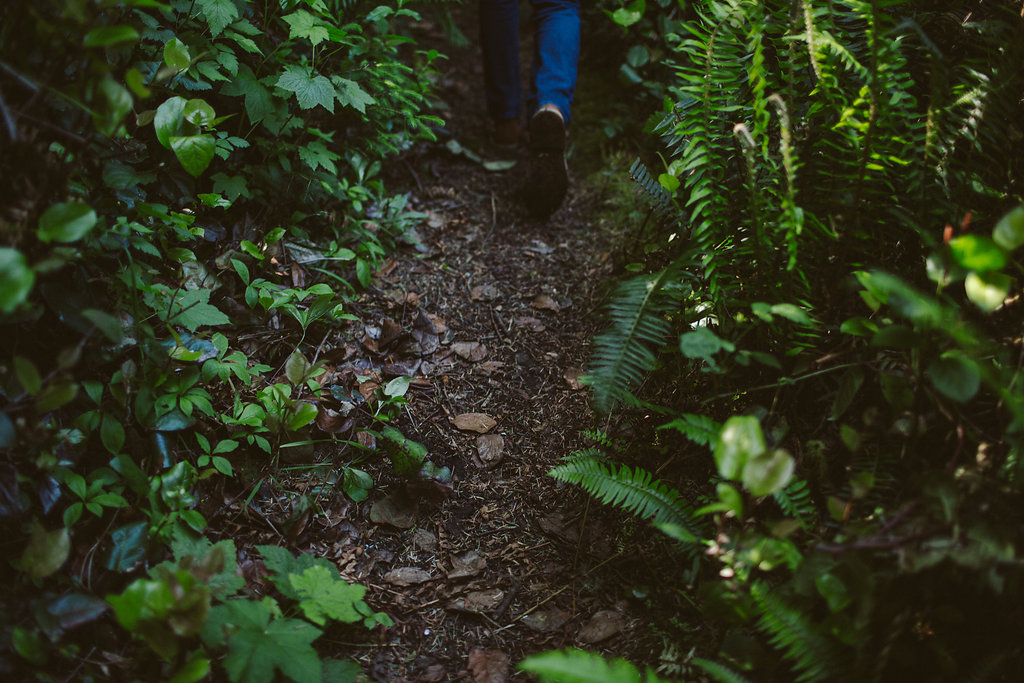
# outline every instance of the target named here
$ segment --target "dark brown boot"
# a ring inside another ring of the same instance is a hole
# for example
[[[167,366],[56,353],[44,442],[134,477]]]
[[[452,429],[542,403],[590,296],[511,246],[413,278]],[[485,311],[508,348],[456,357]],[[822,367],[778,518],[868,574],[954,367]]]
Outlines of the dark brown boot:
[[[565,197],[568,187],[568,172],[565,155],[567,136],[565,121],[561,112],[553,105],[543,105],[532,117],[529,126],[531,161],[525,192],[525,200],[532,212],[544,218],[558,209]]]

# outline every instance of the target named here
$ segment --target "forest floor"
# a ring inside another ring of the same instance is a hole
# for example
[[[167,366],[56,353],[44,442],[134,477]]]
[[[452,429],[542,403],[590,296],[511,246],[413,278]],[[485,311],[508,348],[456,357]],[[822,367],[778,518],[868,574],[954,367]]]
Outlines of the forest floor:
[[[247,505],[228,496],[217,528],[242,548],[242,567],[251,586],[259,587],[261,571],[245,550],[261,543],[278,543],[335,561],[345,579],[368,586],[367,602],[394,618],[395,626],[371,632],[339,627],[321,641],[330,656],[355,657],[375,681],[524,680],[514,667],[525,655],[565,647],[586,647],[665,669],[678,656],[658,626],[672,615],[671,583],[659,585],[673,565],[644,524],[591,502],[585,494],[546,476],[560,459],[589,444],[582,432],[595,427],[586,388],[577,381],[588,355],[588,342],[601,320],[600,286],[611,276],[615,238],[599,216],[607,213],[608,189],[586,178],[600,135],[573,133],[570,196],[549,220],[530,219],[515,192],[525,176],[526,150],[500,156],[488,148],[478,47],[452,48],[439,24],[428,16],[413,28],[420,50],[435,47],[450,58],[439,63],[438,108],[447,125],[437,143],[418,145],[390,165],[389,190],[408,188],[413,207],[428,217],[418,229],[420,245],[403,247],[375,273],[374,284],[349,309],[360,322],[329,332],[316,351],[335,383],[348,383],[366,396],[396,375],[412,376],[408,402],[396,424],[405,436],[427,446],[429,461],[452,472],[451,483],[402,481],[384,461],[363,460],[359,463],[376,481],[368,500],[358,503],[321,485],[323,468],[283,467],[275,487],[261,486]],[[359,421],[323,413],[319,424],[338,439],[337,445],[318,446],[313,460],[322,465],[342,465],[359,452],[343,443],[358,436]],[[475,2],[455,10],[459,27],[475,36]],[[487,171],[482,161],[516,161],[509,171]]]

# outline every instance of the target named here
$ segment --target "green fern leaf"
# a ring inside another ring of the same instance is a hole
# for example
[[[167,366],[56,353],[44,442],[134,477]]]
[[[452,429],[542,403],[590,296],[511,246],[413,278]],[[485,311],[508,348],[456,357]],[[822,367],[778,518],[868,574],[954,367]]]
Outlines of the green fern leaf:
[[[750,683],[749,679],[734,671],[727,666],[718,662],[701,658],[694,658],[693,662],[711,676],[711,678],[719,683]]]
[[[787,604],[762,582],[755,582],[750,591],[757,604],[762,615],[757,626],[769,635],[770,642],[776,649],[781,650],[785,658],[793,663],[799,674],[796,679],[799,683],[821,681],[834,676],[835,672],[844,670],[845,663],[841,663],[836,647],[811,621],[810,616]]]

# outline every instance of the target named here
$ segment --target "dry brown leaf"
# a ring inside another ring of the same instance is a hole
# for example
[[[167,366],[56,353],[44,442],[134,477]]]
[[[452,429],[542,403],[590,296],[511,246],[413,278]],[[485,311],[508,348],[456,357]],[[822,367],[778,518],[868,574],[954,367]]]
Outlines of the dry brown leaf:
[[[505,443],[503,436],[496,434],[484,434],[476,438],[476,446],[477,450],[473,457],[474,463],[479,467],[483,469],[491,469],[497,466],[504,459]]]
[[[459,356],[464,359],[473,362],[478,362],[484,359],[487,355],[487,349],[485,345],[479,342],[454,342],[451,346],[452,350]]]
[[[415,567],[402,567],[388,572],[384,577],[385,581],[394,585],[402,587],[421,584],[433,579],[429,572]]]
[[[564,513],[554,512],[538,518],[538,526],[545,532],[569,542],[576,542],[579,536],[577,531],[566,519]]]
[[[371,432],[365,431],[359,431],[356,436],[356,439],[359,444],[367,449],[372,450],[376,450],[376,438]]]
[[[414,531],[412,537],[413,544],[422,550],[430,552],[436,552],[439,548],[439,543],[437,538],[432,532],[421,528]]]
[[[579,368],[570,368],[563,373],[563,377],[572,389],[577,390],[582,389],[586,386],[580,381],[580,378],[583,374],[583,370]]]
[[[556,607],[553,607],[532,612],[524,616],[520,620],[522,624],[535,631],[544,632],[555,630],[564,625],[569,619],[571,615],[566,611]]]
[[[592,644],[600,642],[621,631],[625,625],[624,617],[616,610],[603,610],[594,614],[591,618],[580,630],[577,637],[581,642]]]
[[[386,347],[400,337],[403,333],[403,327],[398,323],[389,319],[385,319],[381,326],[381,332],[378,346],[381,348]]]
[[[487,432],[496,426],[497,422],[489,415],[482,413],[464,413],[456,416],[453,420],[453,423],[456,428],[465,431],[474,431],[482,434]]]
[[[434,327],[434,333],[438,334],[442,334],[448,330],[448,327],[445,319],[435,314],[427,314],[427,317]]]
[[[484,300],[488,301],[496,299],[500,296],[500,292],[497,287],[491,284],[474,286],[471,291],[471,299],[476,300]]]
[[[516,319],[516,324],[519,326],[524,326],[535,332],[543,332],[547,327],[537,318],[527,316],[523,316]]]
[[[352,426],[353,420],[344,413],[325,407],[321,405],[316,421],[317,426],[323,431],[331,433],[335,433],[345,431]]]
[[[459,555],[452,556],[453,569],[447,574],[447,578],[451,580],[466,578],[478,575],[486,566],[486,559],[475,550],[471,550]]]
[[[500,650],[476,648],[470,652],[468,660],[468,668],[473,676],[473,683],[507,683],[509,675],[510,656]]]
[[[449,603],[449,608],[460,611],[465,611],[479,613],[491,612],[496,609],[503,601],[505,593],[502,589],[495,588],[469,592],[465,597],[458,598]]]
[[[531,304],[532,307],[541,310],[550,310],[556,312],[560,311],[560,307],[556,301],[551,297],[542,293],[536,297]]]
[[[400,529],[409,529],[416,525],[415,515],[416,511],[414,507],[393,497],[389,496],[371,505],[370,518],[373,523],[380,524],[388,524]]]
[[[499,369],[505,366],[505,363],[498,361],[486,361],[476,366],[479,371],[485,375],[489,376]]]

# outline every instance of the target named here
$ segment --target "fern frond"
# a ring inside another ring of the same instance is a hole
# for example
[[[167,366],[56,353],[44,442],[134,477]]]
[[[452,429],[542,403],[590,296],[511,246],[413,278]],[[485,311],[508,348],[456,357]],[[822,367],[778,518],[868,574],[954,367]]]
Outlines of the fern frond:
[[[772,495],[786,516],[796,518],[804,528],[809,528],[814,525],[817,515],[817,510],[810,496],[807,482],[801,479],[794,479],[782,490]]]
[[[653,275],[644,275],[624,281],[617,288],[607,308],[611,326],[595,337],[593,355],[588,373],[581,379],[592,387],[594,394],[593,402],[597,413],[607,413],[619,402],[637,403],[632,391],[656,365],[654,349],[666,343],[672,329],[664,316],[680,299],[679,289],[673,286],[679,270],[669,267]]]
[[[701,658],[694,658],[693,663],[705,671],[711,678],[719,683],[750,683],[749,679],[734,671],[727,666],[718,662]]]
[[[701,446],[709,446],[715,442],[721,430],[721,424],[706,416],[690,414],[682,414],[670,422],[658,427],[659,430],[666,429],[675,429],[691,441]]]
[[[792,662],[799,674],[795,680],[801,683],[834,679],[836,672],[843,670],[843,665],[832,641],[813,624],[809,615],[786,603],[776,595],[762,582],[755,582],[750,591],[757,604],[761,615],[757,626],[768,635],[770,643],[777,649],[781,650],[785,658]]]
[[[659,524],[675,525],[687,530],[695,537],[700,537],[700,524],[692,513],[692,507],[683,500],[679,492],[658,480],[654,480],[653,475],[639,467],[634,470],[623,464],[617,471],[613,463],[604,463],[592,458],[574,458],[551,470],[549,474],[556,479],[578,485],[603,503],[620,507],[643,519],[648,519]]]
[[[629,175],[652,208],[653,213],[657,220],[664,224],[675,224],[680,222],[680,213],[673,201],[672,196],[664,186],[650,174],[647,167],[637,158],[629,168]]]

